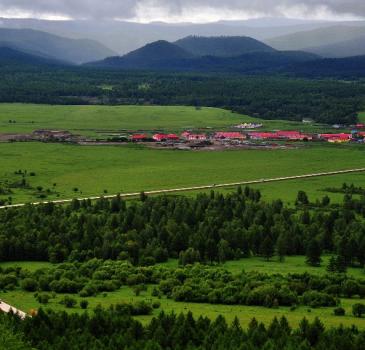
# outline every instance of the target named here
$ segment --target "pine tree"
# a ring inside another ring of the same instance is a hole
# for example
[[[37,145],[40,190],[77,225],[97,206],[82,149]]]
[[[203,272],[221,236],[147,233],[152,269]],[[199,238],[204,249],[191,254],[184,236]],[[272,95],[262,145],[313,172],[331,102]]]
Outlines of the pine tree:
[[[332,255],[326,268],[326,270],[329,272],[336,272],[337,268],[337,262],[335,257],[333,256]]]
[[[306,263],[312,266],[319,266],[321,262],[321,249],[319,244],[317,240],[316,239],[312,239],[309,243],[306,250]]]
[[[274,244],[269,235],[268,234],[262,243],[260,249],[262,255],[268,260],[274,255]]]
[[[276,244],[276,248],[277,254],[279,257],[280,262],[284,262],[285,258],[285,256],[287,253],[287,242],[284,234],[282,233],[281,233],[278,238]]]

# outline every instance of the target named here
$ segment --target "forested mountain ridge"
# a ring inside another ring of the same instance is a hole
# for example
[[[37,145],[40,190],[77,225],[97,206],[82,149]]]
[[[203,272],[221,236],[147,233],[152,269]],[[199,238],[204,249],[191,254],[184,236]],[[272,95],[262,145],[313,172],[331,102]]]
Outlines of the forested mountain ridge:
[[[240,56],[248,53],[257,52],[273,52],[275,50],[269,46],[255,39],[248,37],[237,36],[227,37],[222,36],[218,37],[208,37],[191,36],[178,40],[174,44],[190,52],[196,56],[206,56],[229,57]]]
[[[92,62],[86,65],[103,68],[126,69],[144,69],[178,71],[219,72],[260,73],[265,74],[294,63],[314,60],[319,57],[314,54],[298,51],[278,52],[260,42],[250,38],[228,38],[188,38],[180,42],[175,43],[171,43],[164,41],[158,41],[147,45],[122,57],[113,57],[97,62]]]
[[[4,69],[7,67],[12,67],[14,68],[21,67],[21,69],[25,68],[40,67],[46,67],[50,68],[54,66],[68,65],[68,63],[49,58],[31,54],[26,53],[15,49],[10,47],[3,46],[2,47],[0,43],[0,69]]]
[[[45,32],[28,29],[16,29],[0,28],[0,46],[11,47],[20,51],[31,54],[73,63],[78,64],[92,60],[102,59],[115,54],[114,52],[103,45],[95,41],[87,39],[71,39],[55,35]]]
[[[163,67],[172,62],[179,61],[195,57],[191,53],[174,44],[161,40],[148,44],[141,48],[131,52],[121,57],[118,56],[114,57],[109,57],[102,61],[87,64],[88,66],[109,67],[113,68],[132,69],[136,68],[143,69],[147,69]]]
[[[310,47],[317,47],[336,44],[337,43],[355,39],[365,35],[365,26],[363,25],[354,26],[338,25],[334,25],[323,28],[319,28],[308,31],[302,31],[281,36],[265,40],[265,43],[278,50],[304,50]]]
[[[305,51],[314,53],[326,58],[338,58],[351,57],[356,56],[365,55],[365,30],[364,35],[356,38],[344,41],[337,42],[332,44],[322,45],[321,46],[305,48]]]

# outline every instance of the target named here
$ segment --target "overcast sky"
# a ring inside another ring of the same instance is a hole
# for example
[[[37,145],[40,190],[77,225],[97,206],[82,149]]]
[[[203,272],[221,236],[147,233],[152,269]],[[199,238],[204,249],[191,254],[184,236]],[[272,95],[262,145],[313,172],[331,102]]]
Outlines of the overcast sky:
[[[27,18],[60,19],[115,19],[145,22],[155,21],[178,22],[210,22],[218,20],[241,19],[264,17],[284,17],[299,18],[341,20],[365,18],[365,0],[0,0],[0,17]]]

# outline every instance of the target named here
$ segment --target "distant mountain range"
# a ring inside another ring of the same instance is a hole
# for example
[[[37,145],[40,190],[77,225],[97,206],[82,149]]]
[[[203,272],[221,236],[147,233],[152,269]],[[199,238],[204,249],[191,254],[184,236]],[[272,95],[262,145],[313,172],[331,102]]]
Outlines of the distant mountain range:
[[[353,52],[361,54],[357,57],[341,58],[322,58],[319,54],[332,50],[346,50],[350,41],[319,47],[314,47],[307,52],[298,50],[286,50],[280,51],[258,40],[248,37],[210,37],[190,36],[174,42],[160,40],[146,45],[123,56],[114,56],[84,64],[88,67],[108,69],[170,71],[183,72],[257,74],[286,74],[313,77],[321,76],[342,77],[352,77],[365,76],[365,55],[362,55],[364,37],[359,37],[351,41],[354,47]],[[70,65],[71,60],[75,63],[80,61],[83,53],[83,60],[87,60],[95,54],[95,50],[91,56],[83,45],[75,47],[75,41],[32,30],[10,30],[0,29],[0,67],[8,67],[51,66]],[[80,45],[86,41],[77,41]],[[104,54],[111,51],[106,49]]]
[[[276,50],[254,39],[246,37],[236,37],[232,38],[228,37],[189,37],[174,43],[170,43],[166,41],[159,41],[152,43],[121,57],[111,57],[101,61],[89,63],[88,66],[119,69],[143,69],[181,71],[226,72],[254,73],[261,72],[265,72],[278,69],[294,63],[305,62],[316,59],[319,57],[311,53],[292,51],[285,52]]]
[[[20,67],[37,66],[41,67],[44,66],[53,66],[66,65],[66,63],[64,62],[40,56],[22,52],[13,48],[5,47],[0,47],[0,68],[5,67],[17,67],[22,66]]]
[[[91,60],[100,60],[106,57],[117,54],[103,45],[93,40],[85,39],[70,39],[43,32],[30,29],[14,29],[0,28],[0,47],[6,47],[15,49],[33,55],[41,56],[41,57],[78,64],[90,61]]]
[[[339,25],[365,28],[365,22],[358,21],[344,22],[339,22],[304,20],[281,18],[261,18],[242,21],[224,21],[203,24],[181,23],[174,24],[161,22],[145,23],[140,23],[106,20],[81,20],[59,21],[28,19],[12,19],[0,18],[0,27],[9,28],[28,28],[43,31],[62,36],[77,39],[89,38],[104,44],[120,55],[127,53],[154,41],[163,40],[173,42],[192,35],[208,37],[215,36],[247,36],[265,42],[270,39],[290,34],[315,30]],[[294,47],[290,47],[285,50],[298,50]],[[307,45],[308,47],[318,45]]]
[[[365,55],[365,26],[353,26],[338,25],[330,27],[322,28],[309,31],[299,32],[270,39],[265,41],[265,43],[279,50],[301,50],[318,54],[324,57],[347,57],[359,55]]]

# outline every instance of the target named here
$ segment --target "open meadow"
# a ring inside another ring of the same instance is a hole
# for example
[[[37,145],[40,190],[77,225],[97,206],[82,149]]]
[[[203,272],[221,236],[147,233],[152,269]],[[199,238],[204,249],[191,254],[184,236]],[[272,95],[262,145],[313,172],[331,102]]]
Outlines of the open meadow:
[[[286,130],[301,130],[305,131],[324,130],[325,126],[318,124],[313,125],[281,120],[262,120],[216,108],[200,108],[180,106],[68,106],[24,104],[0,104],[0,133],[28,133],[40,129],[67,130],[77,134],[93,137],[97,136],[101,137],[108,134],[138,131],[151,131],[180,132],[187,129],[205,129],[216,128],[227,129],[244,122],[262,122],[265,130],[281,129]]]
[[[326,307],[312,308],[304,306],[299,306],[293,310],[288,307],[269,308],[256,306],[211,304],[203,303],[179,302],[163,297],[154,297],[152,291],[155,285],[149,285],[146,291],[136,295],[131,287],[125,286],[116,291],[110,292],[87,298],[90,310],[99,305],[106,307],[120,303],[135,303],[139,301],[145,301],[149,303],[158,302],[162,305],[149,316],[137,316],[143,323],[147,323],[162,310],[166,312],[184,313],[191,311],[196,318],[201,315],[214,319],[220,315],[224,315],[229,323],[237,316],[243,327],[247,326],[253,317],[266,324],[270,323],[275,316],[279,318],[285,315],[292,326],[298,326],[299,322],[305,317],[310,320],[319,317],[326,327],[343,325],[348,326],[355,325],[361,329],[365,329],[365,322],[361,319],[352,316],[352,305],[363,300],[356,298],[341,298],[341,306],[346,310],[346,316],[338,317],[333,314],[333,307]],[[329,260],[329,256],[322,257],[321,267],[310,267],[306,265],[304,256],[286,257],[285,262],[279,262],[277,257],[272,258],[270,262],[258,257],[226,262],[223,267],[232,273],[237,274],[244,270],[248,272],[258,271],[262,273],[270,274],[302,273],[306,272],[317,275],[324,275],[326,271],[326,266]],[[54,310],[73,312],[82,312],[79,303],[83,298],[73,295],[78,304],[72,309],[68,309],[59,302],[67,295],[60,293],[45,306],[39,303],[32,292],[26,292],[19,289],[0,293],[0,298],[14,306],[27,312],[42,307],[50,308]],[[19,267],[33,271],[43,268],[50,268],[55,265],[44,262],[9,262],[0,264],[0,268]],[[349,268],[348,274],[356,278],[365,279],[365,274],[361,269]],[[160,265],[173,269],[178,268],[177,260],[171,260]]]
[[[0,148],[1,160],[0,183],[16,183],[22,179],[22,175],[14,173],[19,170],[27,170],[29,188],[13,188],[10,195],[15,203],[30,201],[85,197],[107,194],[124,193],[224,183],[339,170],[365,167],[364,151],[362,146],[328,145],[314,146],[296,149],[278,150],[254,150],[206,152],[159,150],[148,149],[141,146],[83,146],[42,143],[1,143]],[[258,185],[271,198],[281,198],[287,201],[293,200],[299,189],[309,190],[311,197],[321,198],[324,194],[323,189],[329,186],[341,186],[343,182],[353,182],[360,186],[365,184],[365,175],[360,173],[278,183]],[[339,199],[343,196],[335,195],[334,198]]]

